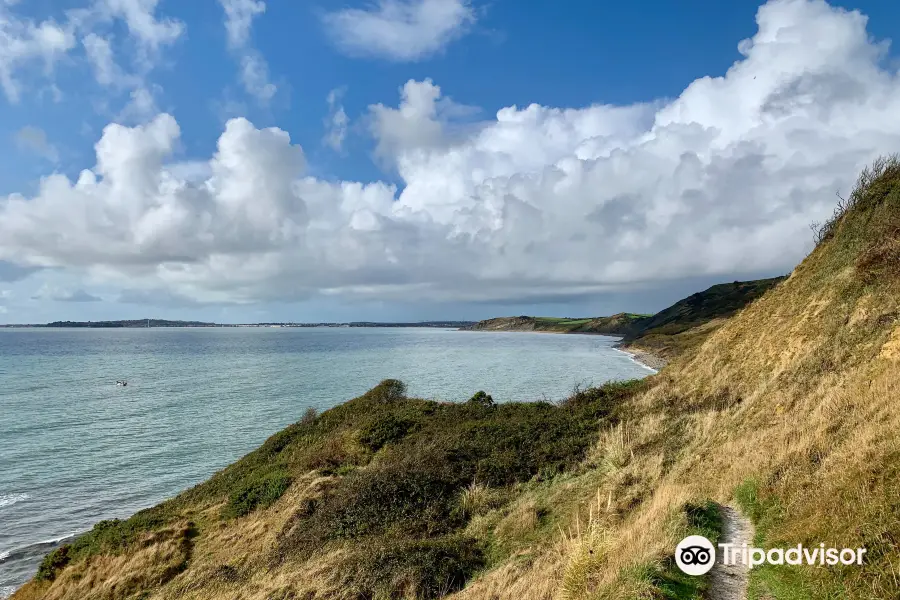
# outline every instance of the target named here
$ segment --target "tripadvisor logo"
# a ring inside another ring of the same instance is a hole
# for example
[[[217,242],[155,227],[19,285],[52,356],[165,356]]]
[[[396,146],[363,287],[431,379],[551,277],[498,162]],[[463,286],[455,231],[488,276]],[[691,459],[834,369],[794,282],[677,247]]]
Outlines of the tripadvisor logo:
[[[721,553],[721,562],[726,565],[746,565],[749,569],[766,564],[775,565],[795,565],[834,566],[838,564],[847,565],[862,565],[864,556],[867,550],[863,548],[851,549],[826,548],[824,543],[812,548],[806,548],[802,544],[789,548],[772,548],[767,551],[761,548],[752,547],[745,544],[721,543],[717,545]],[[706,574],[716,561],[716,549],[707,538],[697,535],[685,537],[675,548],[675,562],[684,573],[695,576]]]
[[[705,537],[697,535],[693,535],[685,538],[677,545],[675,553],[675,561],[679,568],[686,574],[696,576],[702,575],[708,572],[712,567],[715,561],[716,552],[712,543]]]

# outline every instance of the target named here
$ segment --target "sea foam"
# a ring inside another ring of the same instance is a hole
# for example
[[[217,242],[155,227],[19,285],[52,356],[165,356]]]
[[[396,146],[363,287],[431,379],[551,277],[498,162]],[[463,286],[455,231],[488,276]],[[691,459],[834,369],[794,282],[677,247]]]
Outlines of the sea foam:
[[[17,588],[13,586],[0,586],[0,600],[4,600],[8,598],[15,592]]]
[[[27,494],[21,493],[23,494],[14,494],[0,495],[0,508],[6,507],[26,500],[31,497]]]

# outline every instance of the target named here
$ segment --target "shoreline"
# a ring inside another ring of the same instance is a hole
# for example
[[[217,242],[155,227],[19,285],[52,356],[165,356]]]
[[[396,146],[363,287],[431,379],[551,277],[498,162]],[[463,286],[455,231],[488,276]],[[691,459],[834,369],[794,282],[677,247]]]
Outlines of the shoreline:
[[[668,363],[668,361],[656,355],[642,350],[638,350],[633,348],[623,349],[628,347],[617,345],[612,349],[627,355],[635,362],[656,373],[663,369]]]
[[[593,335],[613,338],[617,338],[619,342],[611,347],[616,351],[625,354],[638,364],[650,370],[655,374],[665,367],[669,363],[666,359],[645,350],[622,345],[623,336],[614,334],[585,331],[568,332],[564,331],[542,330],[510,329],[460,329],[457,331],[464,331],[488,333],[533,333],[548,334],[571,335]]]

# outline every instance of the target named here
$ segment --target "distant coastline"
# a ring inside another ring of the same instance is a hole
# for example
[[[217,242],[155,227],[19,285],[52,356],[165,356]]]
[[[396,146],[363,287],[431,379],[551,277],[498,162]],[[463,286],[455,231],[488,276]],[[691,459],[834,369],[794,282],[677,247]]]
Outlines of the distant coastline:
[[[44,324],[0,324],[0,328],[71,328],[75,329],[92,328],[211,328],[219,327],[224,328],[290,328],[313,327],[334,327],[338,328],[357,327],[413,327],[436,328],[458,328],[471,326],[475,323],[471,321],[434,321],[412,322],[368,322],[364,321],[339,323],[335,322],[304,323],[288,322],[274,322],[239,324],[224,324],[207,322],[151,319],[133,320],[77,321],[56,321]]]

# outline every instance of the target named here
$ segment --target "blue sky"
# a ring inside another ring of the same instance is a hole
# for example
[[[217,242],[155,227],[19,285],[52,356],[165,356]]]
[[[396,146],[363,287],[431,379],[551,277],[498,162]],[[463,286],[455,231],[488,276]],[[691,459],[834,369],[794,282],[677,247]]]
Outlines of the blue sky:
[[[896,52],[888,38],[900,26],[900,5],[878,0],[839,5],[816,0],[641,2],[633,3],[418,0],[271,2],[256,0],[0,0],[0,136],[7,150],[0,173],[0,323],[155,316],[226,321],[475,318],[514,313],[577,315],[656,310],[711,283],[786,273],[812,246],[807,224],[831,212],[835,190],[850,188],[859,169],[880,154],[900,149]]]

